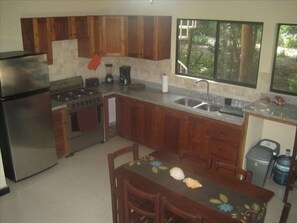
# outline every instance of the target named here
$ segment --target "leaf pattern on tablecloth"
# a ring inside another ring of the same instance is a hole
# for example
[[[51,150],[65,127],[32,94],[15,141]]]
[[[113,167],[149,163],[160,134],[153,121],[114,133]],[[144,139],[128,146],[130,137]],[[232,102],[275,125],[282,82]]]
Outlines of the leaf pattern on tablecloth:
[[[217,206],[218,209],[223,212],[230,215],[233,218],[240,220],[240,222],[245,223],[255,223],[264,218],[266,210],[266,205],[262,206],[262,207],[256,202],[254,202],[250,204],[245,204],[242,206],[235,206],[230,203],[228,198],[225,194],[221,193],[220,193],[218,197],[220,198],[210,198],[209,202]]]
[[[159,170],[168,170],[168,167],[164,166],[161,161],[157,160],[155,160],[155,158],[151,156],[147,155],[138,160],[136,160],[129,162],[129,166],[131,166],[138,165],[136,166],[144,165],[148,165],[152,166],[151,171],[156,174],[159,173]]]

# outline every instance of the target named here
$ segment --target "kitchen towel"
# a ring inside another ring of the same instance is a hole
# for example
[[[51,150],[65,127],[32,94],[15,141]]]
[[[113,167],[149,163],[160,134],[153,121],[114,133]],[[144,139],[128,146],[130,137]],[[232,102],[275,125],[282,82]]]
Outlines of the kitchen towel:
[[[168,75],[164,74],[162,76],[162,91],[163,93],[167,93],[168,91]]]
[[[93,130],[99,127],[98,117],[97,110],[97,106],[92,106],[81,110],[77,111],[77,116],[79,128],[81,132],[85,132]]]

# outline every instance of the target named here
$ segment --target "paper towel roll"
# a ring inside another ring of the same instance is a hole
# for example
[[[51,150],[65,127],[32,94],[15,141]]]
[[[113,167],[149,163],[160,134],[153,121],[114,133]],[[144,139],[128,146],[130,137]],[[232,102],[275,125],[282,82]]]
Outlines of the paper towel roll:
[[[168,91],[168,76],[165,74],[163,74],[162,77],[162,91],[163,93],[167,93]]]

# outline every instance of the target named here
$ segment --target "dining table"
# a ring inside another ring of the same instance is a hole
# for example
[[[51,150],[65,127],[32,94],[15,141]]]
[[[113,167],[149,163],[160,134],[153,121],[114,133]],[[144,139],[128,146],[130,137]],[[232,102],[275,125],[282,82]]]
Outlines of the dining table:
[[[264,221],[268,202],[274,196],[273,192],[261,187],[241,181],[235,177],[226,175],[188,159],[180,158],[177,154],[163,150],[158,150],[139,159],[131,161],[117,168],[115,173],[119,190],[119,222],[124,223],[123,186],[123,181],[127,180],[135,186],[150,193],[159,193],[176,206],[189,212],[197,214],[203,217],[205,223],[231,223],[235,222],[250,223],[263,223]],[[188,187],[182,178],[188,178],[198,182],[199,186],[195,188]],[[179,170],[177,175],[174,179],[173,168]]]

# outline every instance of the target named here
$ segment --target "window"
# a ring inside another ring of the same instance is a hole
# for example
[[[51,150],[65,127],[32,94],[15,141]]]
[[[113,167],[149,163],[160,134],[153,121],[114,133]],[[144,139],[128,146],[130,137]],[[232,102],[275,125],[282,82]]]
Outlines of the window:
[[[200,20],[177,19],[177,37],[176,60],[176,74],[187,76],[200,78],[255,88],[257,83],[258,70],[261,46],[263,23],[228,21]]]
[[[272,80],[271,83],[271,91],[278,92],[286,94],[297,95],[297,25],[289,24],[279,24],[278,26],[277,39],[275,51]]]

